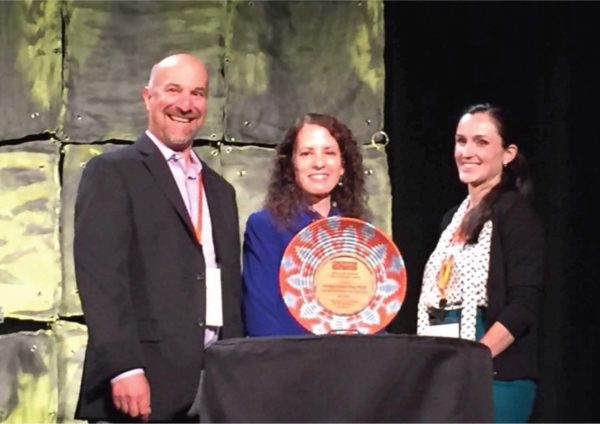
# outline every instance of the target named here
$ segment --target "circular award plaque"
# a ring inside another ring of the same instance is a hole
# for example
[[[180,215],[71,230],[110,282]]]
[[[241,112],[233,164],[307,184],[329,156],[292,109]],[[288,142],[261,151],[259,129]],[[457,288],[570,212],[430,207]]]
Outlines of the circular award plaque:
[[[315,334],[339,333],[344,334],[372,334],[384,328],[399,311],[406,293],[406,272],[403,260],[397,247],[383,232],[367,222],[355,218],[333,217],[313,222],[298,233],[287,246],[282,259],[279,276],[281,293],[286,306],[297,321],[309,331]]]

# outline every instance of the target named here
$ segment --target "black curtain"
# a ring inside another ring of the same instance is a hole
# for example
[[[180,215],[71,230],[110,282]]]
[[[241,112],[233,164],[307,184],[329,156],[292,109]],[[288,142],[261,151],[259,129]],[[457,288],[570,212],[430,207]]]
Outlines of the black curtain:
[[[531,164],[535,185],[534,205],[544,224],[546,237],[546,271],[540,355],[542,373],[533,421],[583,422],[600,420],[600,391],[597,387],[600,329],[600,274],[596,270],[600,265],[596,216],[600,216],[597,199],[599,178],[600,109],[597,104],[600,86],[600,3],[478,3],[421,3],[385,2],[386,75],[385,128],[391,139],[388,151],[393,195],[393,234],[407,265],[409,284],[406,302],[390,330],[401,333],[415,333],[416,308],[424,265],[439,236],[439,223],[444,212],[464,198],[467,190],[459,183],[452,156],[453,136],[459,113],[466,105],[482,102],[497,103],[510,111],[521,125],[518,143]]]

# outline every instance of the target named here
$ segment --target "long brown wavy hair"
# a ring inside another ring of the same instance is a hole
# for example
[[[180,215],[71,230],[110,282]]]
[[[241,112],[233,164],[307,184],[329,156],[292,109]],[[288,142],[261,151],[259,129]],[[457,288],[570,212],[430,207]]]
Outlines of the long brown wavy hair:
[[[307,205],[303,191],[297,184],[292,160],[298,132],[304,125],[309,124],[317,125],[327,129],[332,136],[337,142],[340,149],[344,174],[340,182],[330,193],[332,204],[338,208],[343,216],[359,218],[364,218],[366,211],[366,201],[365,178],[361,152],[349,129],[332,116],[310,113],[299,118],[296,122],[287,132],[283,140],[277,147],[273,169],[265,202],[265,207],[273,216],[279,225],[283,227],[289,226],[299,211]]]

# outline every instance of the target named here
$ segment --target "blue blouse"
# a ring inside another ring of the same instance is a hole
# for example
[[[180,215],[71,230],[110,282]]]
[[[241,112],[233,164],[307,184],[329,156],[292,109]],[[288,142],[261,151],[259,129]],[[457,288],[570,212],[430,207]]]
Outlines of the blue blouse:
[[[243,316],[247,336],[274,336],[311,334],[298,323],[288,310],[282,298],[279,285],[279,270],[281,261],[287,245],[296,234],[312,222],[321,218],[319,214],[313,211],[307,210],[302,211],[288,228],[282,229],[278,228],[272,215],[267,210],[263,209],[252,214],[248,219],[245,230],[243,250]],[[339,209],[331,208],[329,216],[339,215]]]

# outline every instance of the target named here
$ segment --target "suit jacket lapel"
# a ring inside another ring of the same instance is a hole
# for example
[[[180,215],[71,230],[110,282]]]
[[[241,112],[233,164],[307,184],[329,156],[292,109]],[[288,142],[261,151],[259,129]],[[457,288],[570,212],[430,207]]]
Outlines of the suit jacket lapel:
[[[216,177],[204,161],[202,161],[203,171],[203,182],[210,214],[214,247],[217,263],[222,256],[223,243],[220,236],[223,232],[218,230],[224,228],[223,219],[223,214],[218,211],[223,211],[221,204],[222,197],[218,187],[218,182],[216,181]]]
[[[187,228],[189,233],[197,243],[194,232],[193,225],[178,188],[170,169],[162,154],[145,133],[136,141],[136,147],[143,157],[143,162],[157,182],[157,184],[170,202]]]

